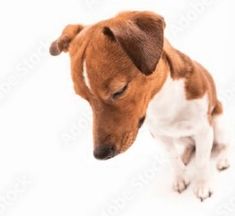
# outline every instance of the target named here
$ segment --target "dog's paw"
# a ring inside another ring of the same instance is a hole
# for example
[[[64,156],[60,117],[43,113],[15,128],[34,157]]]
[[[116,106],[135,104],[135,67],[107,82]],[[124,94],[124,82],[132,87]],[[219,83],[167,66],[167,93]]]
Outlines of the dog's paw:
[[[179,176],[181,177],[176,177],[176,178],[173,184],[173,188],[176,192],[181,193],[185,190],[186,190],[190,183],[189,179],[185,176]]]
[[[230,166],[229,160],[227,159],[222,159],[218,160],[218,161],[216,165],[218,170],[221,171],[228,169]]]
[[[211,197],[213,193],[212,189],[211,188],[208,183],[208,182],[199,181],[195,183],[194,188],[194,192],[198,199],[199,198],[201,201],[202,202],[206,199]]]

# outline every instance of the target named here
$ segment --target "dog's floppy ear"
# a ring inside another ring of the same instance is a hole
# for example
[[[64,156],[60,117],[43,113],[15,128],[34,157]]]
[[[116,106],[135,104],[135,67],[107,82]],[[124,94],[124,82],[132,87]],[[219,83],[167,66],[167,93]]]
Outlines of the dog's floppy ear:
[[[103,28],[103,33],[113,41],[117,41],[135,65],[140,71],[146,75],[152,74],[155,69],[158,62],[162,54],[164,37],[163,34],[165,23],[163,18],[155,14],[146,12],[137,12],[127,20],[125,19],[120,22],[114,26],[107,26]]]
[[[77,34],[83,29],[83,26],[81,25],[69,25],[65,27],[60,37],[51,44],[50,49],[49,51],[51,55],[55,56],[59,55],[62,51],[67,52],[69,47],[70,42],[74,39]]]

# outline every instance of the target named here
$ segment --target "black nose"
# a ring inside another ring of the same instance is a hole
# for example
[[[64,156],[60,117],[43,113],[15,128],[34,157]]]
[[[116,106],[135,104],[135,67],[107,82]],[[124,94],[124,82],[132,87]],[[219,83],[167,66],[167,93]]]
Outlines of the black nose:
[[[94,150],[94,156],[96,159],[105,160],[109,159],[115,156],[115,146],[113,145],[106,145],[98,147]]]

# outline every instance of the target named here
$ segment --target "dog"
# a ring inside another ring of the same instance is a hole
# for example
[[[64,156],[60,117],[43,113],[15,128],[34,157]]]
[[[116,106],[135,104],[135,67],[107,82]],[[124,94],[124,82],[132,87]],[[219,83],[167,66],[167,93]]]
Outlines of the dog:
[[[109,159],[127,150],[134,142],[139,129],[145,120],[153,137],[163,142],[170,155],[170,160],[174,169],[174,189],[180,193],[188,187],[190,181],[187,175],[187,165],[195,153],[195,175],[193,179],[195,195],[202,201],[212,195],[210,167],[210,158],[213,150],[217,152],[217,170],[223,170],[229,167],[229,162],[227,158],[229,143],[223,123],[223,110],[221,102],[217,98],[215,85],[211,76],[204,67],[173,47],[164,36],[165,22],[162,16],[148,11],[128,11],[123,12],[112,18],[89,26],[79,24],[66,26],[60,37],[51,44],[50,51],[51,55],[55,56],[68,51],[70,56],[72,76],[75,92],[90,103],[93,113],[94,157],[98,159]],[[183,144],[185,148],[183,155],[177,152],[177,144]]]

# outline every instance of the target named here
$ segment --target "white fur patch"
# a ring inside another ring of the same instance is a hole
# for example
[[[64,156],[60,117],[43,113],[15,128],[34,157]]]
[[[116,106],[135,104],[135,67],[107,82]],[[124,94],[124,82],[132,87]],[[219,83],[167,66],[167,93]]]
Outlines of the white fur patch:
[[[91,90],[90,81],[87,73],[86,62],[85,60],[83,63],[83,74],[85,85],[89,88],[87,89]]]
[[[177,80],[172,80],[169,75],[161,90],[155,96],[150,103],[147,112],[147,120],[151,133],[156,136],[166,136],[178,138],[183,137],[191,136],[197,133],[197,131],[203,127],[207,127],[208,123],[207,113],[208,107],[208,98],[206,94],[202,98],[191,100],[187,100],[185,92],[185,84],[183,79]]]

